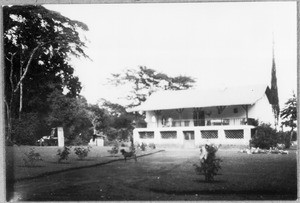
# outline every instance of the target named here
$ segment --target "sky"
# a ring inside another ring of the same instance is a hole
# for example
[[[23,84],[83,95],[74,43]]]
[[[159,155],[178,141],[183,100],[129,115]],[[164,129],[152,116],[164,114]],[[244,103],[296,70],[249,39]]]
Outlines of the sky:
[[[107,84],[107,79],[111,77],[111,73],[120,73],[127,68],[136,68],[143,66],[174,76],[182,75],[194,77],[197,82],[194,88],[217,88],[227,86],[236,86],[254,84],[266,84],[270,86],[273,51],[273,46],[277,73],[277,80],[280,106],[283,107],[287,99],[291,97],[293,92],[297,93],[297,51],[296,2],[223,2],[221,3],[159,3],[153,4],[149,3],[143,4],[77,4],[44,5],[46,8],[57,11],[69,18],[83,22],[88,25],[89,31],[83,33],[88,40],[86,52],[92,60],[82,58],[78,59],[73,58],[71,63],[75,66],[75,73],[79,78],[83,87],[81,94],[86,97],[89,103],[95,103],[102,98],[121,104],[126,104],[123,98],[129,90],[122,87],[114,87]]]

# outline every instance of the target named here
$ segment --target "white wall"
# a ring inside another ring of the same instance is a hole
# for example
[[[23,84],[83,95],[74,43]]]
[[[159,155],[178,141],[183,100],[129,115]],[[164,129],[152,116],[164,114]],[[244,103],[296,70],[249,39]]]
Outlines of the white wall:
[[[264,95],[261,99],[257,101],[254,105],[249,108],[249,112],[248,113],[249,117],[252,117],[259,120],[259,122],[270,123],[274,128],[275,122],[275,121],[273,113],[271,104],[270,104],[266,95]]]
[[[274,125],[274,118],[271,105],[268,100],[266,94],[253,105],[248,107],[248,117],[251,118],[257,119],[261,122],[269,123]],[[202,109],[206,112],[205,119],[209,119],[232,118],[246,118],[246,112],[244,108],[240,105],[234,105],[232,106],[227,106],[221,114],[218,114],[218,111],[216,107],[207,107]],[[148,123],[148,127],[162,127],[162,118],[168,119],[170,117],[176,120],[180,118],[178,112],[174,109],[169,110],[162,110],[160,116],[156,117],[153,124],[153,117],[155,117],[154,111],[146,111],[146,117],[145,121]],[[188,108],[183,111],[181,119],[193,119],[193,108]],[[233,113],[235,108],[237,109],[237,113]],[[230,123],[232,125],[234,124]]]
[[[248,145],[251,138],[251,129],[254,128],[253,126],[244,125],[240,126],[212,126],[182,127],[160,128],[138,128],[133,131],[134,142],[139,144],[144,143],[148,144],[151,143],[162,145],[178,145],[183,146],[185,141],[184,138],[183,131],[194,131],[195,139],[195,146],[203,145],[208,143],[211,144],[220,144],[243,145]],[[244,139],[232,139],[226,138],[224,130],[244,130]],[[201,130],[218,130],[218,139],[203,139],[201,136]],[[160,131],[177,131],[177,139],[162,139]],[[142,131],[150,131],[154,132],[154,138],[150,139],[146,139],[140,138],[139,133]]]

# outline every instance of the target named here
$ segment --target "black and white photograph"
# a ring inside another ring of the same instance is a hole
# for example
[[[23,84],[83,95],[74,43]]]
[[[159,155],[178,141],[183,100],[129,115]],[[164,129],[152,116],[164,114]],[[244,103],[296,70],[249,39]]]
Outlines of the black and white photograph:
[[[1,116],[1,131],[3,143],[4,195],[3,200],[7,202],[36,201],[40,202],[137,201],[279,201],[298,201],[298,115],[297,62],[297,17],[299,9],[296,1],[224,1],[220,2],[188,1],[160,1],[138,0],[126,1],[116,0],[111,2],[98,0],[89,2],[68,1],[64,2],[33,1],[2,4],[0,10],[1,18]]]

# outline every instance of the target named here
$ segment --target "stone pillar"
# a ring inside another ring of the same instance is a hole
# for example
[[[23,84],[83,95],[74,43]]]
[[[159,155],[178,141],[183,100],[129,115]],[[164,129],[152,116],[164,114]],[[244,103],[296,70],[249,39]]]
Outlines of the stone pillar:
[[[139,141],[139,134],[137,129],[134,129],[133,132],[133,142],[134,144],[139,143],[140,139]]]
[[[161,135],[159,130],[157,129],[155,129],[154,132],[154,140],[155,142],[153,143],[157,144],[161,144]]]
[[[228,140],[226,138],[224,129],[219,129],[218,132],[218,138],[215,143],[216,144],[228,144]]]
[[[59,127],[57,128],[58,142],[58,146],[60,147],[64,147],[64,136],[63,127]]]
[[[249,145],[249,141],[251,140],[251,128],[245,128],[244,131],[244,137],[243,144],[245,145]]]
[[[203,139],[202,141],[201,133],[200,129],[196,129],[198,128],[194,129],[195,144],[197,147],[203,144]]]
[[[184,143],[184,135],[182,130],[178,130],[177,128],[176,132],[177,130],[177,140],[180,145],[183,145]]]

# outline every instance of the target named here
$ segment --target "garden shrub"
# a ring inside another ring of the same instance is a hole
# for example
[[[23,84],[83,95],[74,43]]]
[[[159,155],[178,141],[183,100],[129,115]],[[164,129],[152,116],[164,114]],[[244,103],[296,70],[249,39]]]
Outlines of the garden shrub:
[[[135,146],[133,142],[131,142],[131,144],[129,148],[130,151],[132,152],[136,152]]]
[[[155,149],[156,147],[154,143],[149,143],[149,145],[148,145],[150,149]]]
[[[32,167],[37,166],[36,163],[40,161],[42,161],[41,155],[39,153],[35,152],[35,149],[34,148],[30,148],[30,149],[29,153],[23,153],[25,154],[25,158],[23,158],[24,164],[24,165],[28,167]]]
[[[140,145],[140,149],[143,151],[146,151],[147,144],[143,143]]]
[[[86,145],[90,142],[88,141],[87,140],[83,138],[82,134],[80,134],[77,136],[72,140],[68,142],[70,144],[68,145],[75,146],[79,146]]]
[[[62,160],[67,160],[69,157],[70,152],[71,148],[72,147],[68,147],[66,146],[62,149],[64,150],[58,149],[57,153],[58,151],[57,155],[59,156],[58,162],[60,163]]]
[[[110,151],[109,149],[108,151],[109,153],[114,156],[119,152],[119,145],[117,141],[115,141],[113,146]]]
[[[79,158],[80,159],[82,160],[83,159],[86,157],[87,157],[91,147],[89,146],[87,147],[75,147],[74,149],[75,153]]]
[[[200,165],[194,164],[196,173],[199,175],[204,175],[205,177],[205,181],[210,182],[214,180],[214,176],[218,174],[216,173],[221,169],[221,165],[220,164],[221,160],[220,158],[216,158],[216,153],[218,149],[216,146],[212,145],[205,145],[205,148],[207,151],[208,152],[206,157],[200,160]]]
[[[285,148],[289,149],[291,145],[291,136],[290,132],[285,132],[281,131],[277,133],[277,140],[278,138],[277,142],[280,144],[284,144],[285,146]]]
[[[37,113],[23,113],[20,118],[16,119],[12,119],[12,137],[14,142],[19,145],[35,145],[37,140],[48,133],[50,134],[51,129],[47,126],[45,122],[41,119]]]
[[[267,124],[263,123],[258,126],[257,125],[256,131],[252,137],[250,143],[250,145],[257,148],[258,147],[264,149],[268,149],[271,147],[276,147],[277,144],[279,140],[278,137],[276,130],[272,128],[270,124]]]

